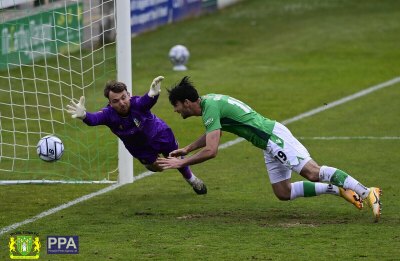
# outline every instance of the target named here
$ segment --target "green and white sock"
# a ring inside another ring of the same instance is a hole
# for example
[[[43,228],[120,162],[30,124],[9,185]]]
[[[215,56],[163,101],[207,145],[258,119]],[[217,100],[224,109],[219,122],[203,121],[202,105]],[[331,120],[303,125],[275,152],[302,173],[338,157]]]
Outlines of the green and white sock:
[[[329,182],[336,186],[341,187],[346,189],[350,189],[354,191],[363,198],[367,197],[369,193],[369,189],[363,185],[351,176],[345,172],[336,168],[326,166],[322,166],[320,170],[319,176],[321,181]]]
[[[348,188],[354,191],[363,199],[365,199],[368,195],[370,191],[369,188],[366,187],[350,176],[348,176],[345,181],[343,186],[344,188]]]
[[[301,181],[297,182],[291,183],[291,195],[290,199],[292,200],[298,197],[308,197],[317,196],[323,194],[328,194],[339,195],[339,189],[338,187],[331,184],[327,184],[323,183],[306,181]]]

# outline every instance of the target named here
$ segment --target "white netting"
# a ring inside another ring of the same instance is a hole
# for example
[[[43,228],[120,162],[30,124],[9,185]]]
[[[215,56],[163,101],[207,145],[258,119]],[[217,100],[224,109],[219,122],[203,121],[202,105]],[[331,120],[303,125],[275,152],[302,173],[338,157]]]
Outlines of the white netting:
[[[114,1],[91,0],[83,1],[53,1],[34,8],[34,1],[14,1],[14,5],[4,6],[11,1],[0,0],[0,28],[1,38],[0,73],[0,180],[48,180],[101,180],[110,178],[106,175],[117,167],[117,141],[105,127],[89,128],[80,121],[71,119],[64,109],[72,97],[77,99],[84,94],[87,99],[87,110],[94,111],[104,106],[106,102],[102,96],[104,83],[108,80],[116,78],[115,23],[115,14]],[[55,163],[44,163],[36,156],[36,145],[40,138],[49,134],[55,134],[64,141],[65,151],[61,160]]]

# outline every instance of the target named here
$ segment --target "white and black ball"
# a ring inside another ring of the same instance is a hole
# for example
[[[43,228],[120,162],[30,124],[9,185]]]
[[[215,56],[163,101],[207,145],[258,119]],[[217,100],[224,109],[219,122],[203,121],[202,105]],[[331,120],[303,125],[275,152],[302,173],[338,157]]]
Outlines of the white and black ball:
[[[62,141],[57,137],[53,135],[49,135],[42,138],[41,138],[37,145],[37,153],[40,159],[41,159],[47,162],[54,162],[58,160],[62,157],[64,150],[64,145]]]
[[[185,66],[189,59],[190,55],[189,51],[188,50],[185,46],[181,45],[176,45],[172,47],[169,52],[169,56],[170,60],[173,65],[173,70],[178,71],[183,71],[187,70],[187,67]]]

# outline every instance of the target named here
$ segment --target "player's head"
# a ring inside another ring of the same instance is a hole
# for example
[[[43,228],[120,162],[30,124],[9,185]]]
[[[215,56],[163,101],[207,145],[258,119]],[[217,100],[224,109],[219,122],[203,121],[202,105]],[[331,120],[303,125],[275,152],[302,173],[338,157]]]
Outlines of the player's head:
[[[130,95],[128,91],[127,92],[127,87],[124,83],[115,81],[108,81],[105,86],[104,91],[104,95],[109,101],[110,106],[116,110],[118,114],[126,116],[129,112],[130,106]]]
[[[167,90],[169,94],[169,101],[173,106],[175,111],[181,114],[184,119],[191,116],[195,115],[199,116],[199,108],[201,116],[201,110],[199,104],[199,94],[190,80],[188,76],[185,76],[181,81],[170,89]]]
[[[199,97],[198,93],[193,84],[188,76],[185,76],[181,81],[170,89],[167,90],[169,94],[169,99],[170,103],[174,106],[179,102],[183,102],[186,100],[193,102],[198,101]]]

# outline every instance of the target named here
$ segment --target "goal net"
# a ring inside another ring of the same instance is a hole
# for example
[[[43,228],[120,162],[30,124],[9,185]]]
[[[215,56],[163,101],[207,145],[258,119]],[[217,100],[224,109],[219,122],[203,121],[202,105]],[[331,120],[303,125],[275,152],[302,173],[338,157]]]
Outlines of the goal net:
[[[88,127],[80,120],[72,119],[65,110],[71,99],[78,100],[83,94],[86,98],[86,107],[88,111],[96,111],[106,105],[106,99],[102,96],[105,82],[111,79],[117,79],[117,50],[116,37],[117,33],[115,1],[97,0],[51,0],[43,1],[21,0],[0,0],[0,28],[1,38],[0,73],[0,184],[20,183],[65,182],[111,183],[118,181],[118,139],[105,127]],[[40,138],[53,133],[63,141],[65,148],[64,154],[60,161],[50,163],[40,160],[36,152],[36,146]],[[130,65],[130,57],[123,57]]]

